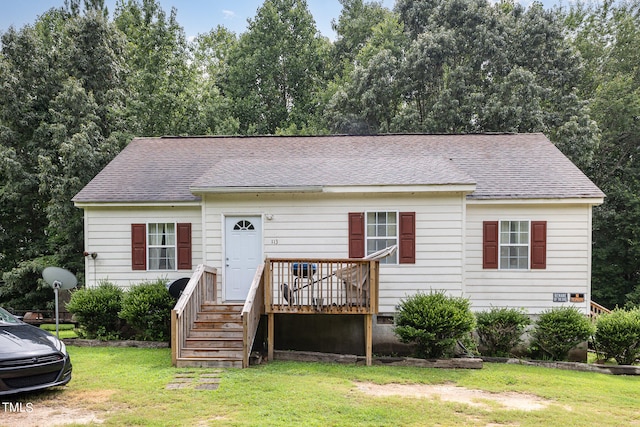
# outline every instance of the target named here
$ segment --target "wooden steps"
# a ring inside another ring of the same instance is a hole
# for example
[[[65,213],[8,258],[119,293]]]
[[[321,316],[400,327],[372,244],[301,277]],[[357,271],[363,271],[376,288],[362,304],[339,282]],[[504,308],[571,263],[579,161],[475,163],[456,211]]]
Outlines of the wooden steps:
[[[243,353],[243,328],[241,316],[243,304],[217,304],[206,302],[202,306],[197,315],[195,322],[186,339],[186,345],[180,352],[180,357],[177,358],[177,367],[242,367]]]

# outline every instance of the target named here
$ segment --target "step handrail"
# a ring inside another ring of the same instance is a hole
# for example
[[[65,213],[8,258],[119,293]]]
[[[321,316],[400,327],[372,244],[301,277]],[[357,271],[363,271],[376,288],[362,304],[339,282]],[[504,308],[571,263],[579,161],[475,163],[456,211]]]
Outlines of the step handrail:
[[[215,302],[217,293],[217,269],[201,264],[196,267],[196,268],[180,297],[171,312],[171,341],[172,363],[175,366],[182,350],[186,345],[186,339],[190,330],[193,326],[200,310],[204,302]]]
[[[605,313],[609,313],[612,311],[605,307],[593,301],[590,301],[590,316],[593,318],[598,316],[601,314]]]
[[[250,353],[254,343],[261,316],[265,313],[264,294],[264,271],[265,263],[258,265],[242,311],[243,333],[243,368],[247,368],[249,364]]]

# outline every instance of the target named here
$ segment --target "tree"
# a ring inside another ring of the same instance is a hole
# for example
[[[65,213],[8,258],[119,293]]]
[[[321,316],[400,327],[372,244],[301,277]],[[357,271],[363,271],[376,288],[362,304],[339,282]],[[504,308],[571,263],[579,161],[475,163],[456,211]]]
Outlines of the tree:
[[[225,135],[238,133],[239,122],[233,115],[233,111],[231,99],[224,96],[219,87],[229,68],[229,56],[237,41],[235,34],[220,26],[207,33],[198,35],[190,47],[192,60],[191,65],[195,73],[196,96],[200,110],[199,116],[193,117],[194,124],[190,127],[195,130],[195,134],[208,134]]]
[[[267,0],[258,11],[255,19],[250,20],[247,32],[241,35],[238,43],[232,51],[226,76],[221,86],[223,93],[231,98],[240,122],[240,133],[273,134],[279,128],[304,127],[316,112],[316,93],[324,84],[324,62],[328,51],[325,47],[328,42],[320,37],[305,0]]]
[[[71,199],[121,148],[128,137],[124,132],[122,117],[123,95],[122,87],[123,65],[120,59],[123,41],[116,29],[107,21],[100,1],[85,2],[85,14],[78,15],[79,2],[70,2],[67,9],[53,9],[40,17],[34,26],[27,26],[18,31],[12,28],[3,35],[0,62],[0,83],[4,89],[0,94],[0,151],[3,155],[0,167],[0,241],[0,267],[5,283],[0,298],[18,308],[44,308],[35,306],[22,307],[18,304],[40,304],[36,298],[26,297],[40,285],[30,276],[52,262],[79,272],[83,263],[82,213],[74,207]]]
[[[640,227],[637,220],[640,210],[640,164],[638,160],[638,148],[640,144],[640,72],[637,65],[640,61],[640,53],[637,48],[640,44],[640,5],[633,3],[619,5],[607,1],[596,7],[572,6],[564,16],[571,40],[585,60],[585,78],[580,81],[579,89],[583,97],[590,100],[589,108],[601,131],[601,139],[588,174],[607,196],[603,205],[594,209],[592,296],[594,300],[608,307],[624,306],[632,295],[637,294],[640,289]]]
[[[371,27],[368,39],[355,57],[350,73],[343,79],[327,104],[324,117],[328,128],[337,133],[369,133],[390,132],[395,117],[402,99],[401,95],[402,83],[399,76],[403,49],[406,44],[406,40],[402,25],[393,14],[388,13],[378,24]]]
[[[351,71],[332,85],[332,98],[327,104],[325,117],[328,127],[337,132],[418,132],[441,133],[496,132],[545,132],[575,163],[584,168],[591,160],[599,135],[595,122],[589,118],[588,110],[575,89],[580,75],[580,58],[564,36],[562,20],[537,4],[527,9],[511,3],[503,3],[493,6],[484,0],[410,1],[397,1],[395,14],[385,16],[367,32],[361,30],[358,34],[367,34],[367,40],[355,57]]]
[[[332,28],[336,33],[336,39],[333,44],[333,54],[336,64],[340,64],[340,74],[344,74],[344,70],[351,71],[352,67],[357,55],[364,47],[373,35],[375,27],[383,22],[391,13],[388,9],[384,8],[380,2],[365,2],[362,0],[340,0],[342,7],[341,13],[337,21],[332,21]]]
[[[193,117],[199,117],[200,105],[198,101],[195,70],[188,65],[190,58],[189,47],[183,30],[177,21],[177,10],[173,7],[168,17],[157,0],[120,0],[117,5],[114,21],[116,26],[127,38],[126,61],[130,69],[126,86],[129,92],[127,106],[128,121],[134,134],[148,136],[199,134],[193,125],[198,122]]]

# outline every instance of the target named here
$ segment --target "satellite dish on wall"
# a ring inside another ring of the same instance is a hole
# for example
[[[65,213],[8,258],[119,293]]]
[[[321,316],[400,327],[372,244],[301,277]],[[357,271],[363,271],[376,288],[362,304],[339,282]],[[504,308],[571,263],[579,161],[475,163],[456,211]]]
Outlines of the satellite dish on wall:
[[[60,289],[73,289],[77,284],[77,279],[74,274],[62,268],[56,267],[48,267],[43,270],[42,275],[45,282],[54,288],[55,300],[56,322],[56,337],[59,338],[59,310],[58,295]]]
[[[182,278],[175,280],[167,285],[167,288],[170,295],[176,299],[179,299],[190,279],[191,278]]]

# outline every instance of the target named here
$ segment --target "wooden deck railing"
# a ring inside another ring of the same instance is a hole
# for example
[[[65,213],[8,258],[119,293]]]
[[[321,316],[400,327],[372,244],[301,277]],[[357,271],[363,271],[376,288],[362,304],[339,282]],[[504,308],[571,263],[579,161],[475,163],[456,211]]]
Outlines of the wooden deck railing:
[[[185,347],[186,339],[190,330],[193,326],[199,311],[204,302],[215,302],[217,293],[216,287],[217,277],[217,269],[200,264],[202,265],[198,265],[171,313],[171,336],[172,362],[175,367],[180,354],[181,349]]]
[[[378,312],[378,261],[358,259],[289,259],[273,258],[266,260],[266,311],[273,313],[373,314]]]
[[[590,304],[590,315],[593,319],[594,318],[604,313],[609,313],[612,311],[593,301],[591,301]]]
[[[261,316],[264,312],[264,286],[265,282],[264,269],[264,263],[258,267],[255,275],[246,300],[242,311],[243,333],[243,368],[249,367],[249,358],[259,324]]]
[[[367,366],[372,365],[372,317],[378,312],[379,261],[362,259],[269,259],[265,260],[265,308],[268,320],[267,332],[268,340],[268,360],[273,360],[275,344],[274,340],[275,324],[275,315],[283,313],[296,314],[356,314],[363,315],[364,321],[365,357]]]

